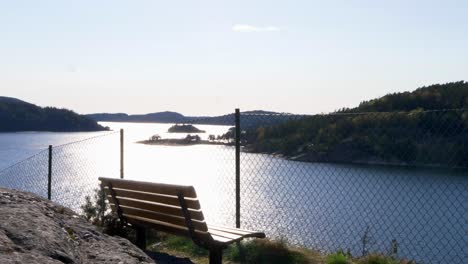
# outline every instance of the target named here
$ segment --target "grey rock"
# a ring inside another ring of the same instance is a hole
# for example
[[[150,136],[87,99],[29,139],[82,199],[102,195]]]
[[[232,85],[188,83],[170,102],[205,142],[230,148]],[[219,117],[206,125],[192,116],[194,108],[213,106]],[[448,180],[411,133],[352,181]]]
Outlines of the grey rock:
[[[69,209],[32,194],[0,188],[0,263],[4,264],[15,263],[42,263],[46,264],[81,263],[119,263],[124,264],[155,263],[151,258],[126,239],[107,235],[100,232],[92,225]]]

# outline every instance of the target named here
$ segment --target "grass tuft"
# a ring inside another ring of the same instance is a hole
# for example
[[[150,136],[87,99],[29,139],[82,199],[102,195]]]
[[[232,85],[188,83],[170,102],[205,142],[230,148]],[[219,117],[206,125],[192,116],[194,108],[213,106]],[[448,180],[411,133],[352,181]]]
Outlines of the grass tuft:
[[[225,253],[226,259],[236,262],[246,263],[271,264],[296,263],[299,264],[306,263],[310,263],[305,255],[298,251],[291,250],[283,240],[277,241],[263,239],[261,240],[252,240],[240,243],[240,245],[235,244],[230,246]]]
[[[360,258],[357,262],[359,264],[400,264],[401,262],[394,259],[394,258],[387,256],[376,254],[372,254],[365,257]]]
[[[225,263],[265,264],[287,264],[324,263],[323,256],[316,252],[311,250],[288,247],[287,243],[283,240],[275,241],[264,239],[256,239],[254,240],[243,241],[238,244],[235,243],[229,246],[223,253]],[[179,256],[188,257],[198,263],[208,263],[208,251],[194,244],[192,240],[188,238],[160,233],[156,235],[150,235],[152,244],[149,248],[151,250],[162,251]]]
[[[334,253],[327,256],[327,264],[348,264],[352,263],[348,258],[343,252],[336,252],[338,253]]]
[[[208,251],[205,249],[200,247],[193,243],[191,239],[179,236],[167,235],[163,240],[164,247],[169,249],[172,250],[176,250],[181,251],[194,256],[208,256]]]
[[[336,264],[416,264],[414,262],[403,260],[398,260],[393,257],[380,254],[372,254],[362,257],[354,257],[349,253],[345,253],[341,250],[331,254],[326,255],[312,250],[296,247],[292,247],[284,240],[253,239],[251,240],[245,240],[238,244],[235,243],[229,246],[223,253],[225,263],[262,264]],[[159,232],[152,234],[148,234],[152,245],[151,245],[148,250],[161,251],[181,257],[187,257],[198,263],[208,263],[208,256],[209,252],[205,249],[195,245],[191,239],[174,235],[170,235]]]

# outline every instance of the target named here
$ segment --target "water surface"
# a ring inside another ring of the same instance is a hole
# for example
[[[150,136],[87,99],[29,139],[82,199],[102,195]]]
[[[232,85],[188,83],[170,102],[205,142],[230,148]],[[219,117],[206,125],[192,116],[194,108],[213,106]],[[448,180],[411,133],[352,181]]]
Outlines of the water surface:
[[[466,171],[442,170],[295,162],[263,154],[241,153],[241,227],[262,230],[271,238],[285,237],[292,243],[326,251],[349,250],[356,255],[362,254],[362,250],[388,252],[394,240],[398,246],[398,255],[429,263],[463,263],[467,255],[467,194],[468,180]],[[117,131],[120,127],[125,129],[125,178],[195,186],[208,222],[233,226],[235,222],[235,177],[234,148],[229,146],[202,145],[188,146],[162,146],[137,144],[136,141],[147,139],[155,133],[163,137],[185,137],[186,134],[166,134],[170,124],[114,123],[101,122]],[[119,134],[106,132],[80,133],[63,133],[29,132],[0,134],[0,169],[47,148],[50,144],[55,146],[91,137],[98,138],[53,148],[53,199],[78,210],[84,196],[97,186],[97,177],[119,177]],[[46,195],[47,152],[43,152],[24,163],[0,173],[0,184],[33,191]],[[200,134],[205,140],[210,134],[219,135],[226,132],[229,127],[195,125],[208,133]]]

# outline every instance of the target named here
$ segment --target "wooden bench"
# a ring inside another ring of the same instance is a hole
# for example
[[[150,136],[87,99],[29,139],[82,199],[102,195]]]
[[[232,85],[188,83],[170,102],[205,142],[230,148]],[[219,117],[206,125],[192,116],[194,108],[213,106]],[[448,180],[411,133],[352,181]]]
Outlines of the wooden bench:
[[[137,232],[137,246],[144,249],[146,245],[145,228],[153,228],[157,230],[172,234],[189,237],[198,245],[209,250],[209,258],[211,264],[222,263],[222,252],[228,245],[248,237],[259,238],[265,238],[265,233],[233,228],[207,225],[196,194],[195,190],[193,186],[186,186],[154,183],[108,178],[98,178],[101,182],[101,186],[104,190],[113,212],[117,214],[119,218],[135,227]]]

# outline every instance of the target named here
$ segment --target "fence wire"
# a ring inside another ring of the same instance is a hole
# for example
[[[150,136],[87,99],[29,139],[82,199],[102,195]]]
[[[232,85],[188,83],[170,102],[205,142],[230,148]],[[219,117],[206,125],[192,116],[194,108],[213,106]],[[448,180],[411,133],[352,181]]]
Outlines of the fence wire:
[[[47,197],[48,187],[47,189],[48,179],[47,180],[48,172],[48,157],[49,159],[48,149],[45,149],[35,154],[0,171],[0,187],[8,188],[31,192],[39,195],[43,197]]]
[[[84,198],[87,194],[92,196],[94,189],[98,188],[98,177],[118,177],[119,173],[119,136],[118,132],[110,132],[56,146],[52,146],[52,152],[51,161],[52,163],[51,200],[60,204],[68,207],[79,213],[81,212],[81,207],[85,202]],[[47,198],[48,194],[49,149],[45,149],[22,161],[0,171],[0,186],[8,188],[31,192]]]
[[[200,136],[203,143],[195,147],[190,147],[186,150],[200,153],[199,158],[196,163],[190,163],[192,172],[190,177],[199,197],[207,223],[230,226],[235,226],[236,220],[235,213],[236,204],[235,159],[235,143],[230,136],[234,134],[235,118],[234,113],[213,118],[198,118],[193,120],[185,121],[184,124],[191,124],[201,129],[206,130],[206,133],[196,134]]]
[[[399,112],[389,113],[343,113],[309,116],[284,114],[246,113],[241,114],[241,210],[242,227],[265,231],[270,237],[285,238],[291,243],[326,252],[348,251],[356,257],[374,252],[423,263],[466,263],[468,240],[466,234],[468,182],[468,110],[460,110]]]
[[[87,195],[93,197],[93,191],[99,187],[98,177],[119,177],[120,173],[120,155],[119,132],[112,132],[105,134],[53,147],[52,162],[52,191],[51,200],[68,207],[80,213],[81,209]]]
[[[468,109],[452,109],[448,110],[429,111],[362,113],[339,113],[324,115],[303,115],[281,114],[255,111],[240,113],[240,183],[241,228],[265,231],[269,238],[286,239],[289,243],[328,253],[343,250],[359,256],[375,252],[421,263],[466,263],[468,254],[466,231],[468,191]],[[198,118],[184,123],[193,125],[208,133],[188,133],[175,135],[168,133],[169,124],[152,125],[143,132],[129,133],[132,142],[126,142],[126,179],[194,185],[198,193],[207,222],[235,226],[236,220],[235,114],[213,118]],[[119,177],[119,135],[117,131],[53,147],[52,158],[52,200],[80,212],[85,197],[98,187],[98,177]],[[33,192],[47,198],[48,150],[43,150],[27,159],[0,172],[0,186]],[[179,147],[172,146],[172,138],[186,137]],[[157,146],[144,146],[135,142],[151,138],[143,143]],[[155,136],[147,135],[151,130],[162,134]]]

